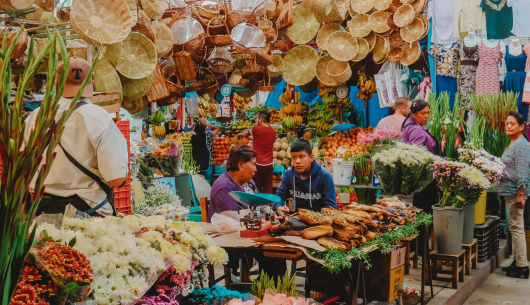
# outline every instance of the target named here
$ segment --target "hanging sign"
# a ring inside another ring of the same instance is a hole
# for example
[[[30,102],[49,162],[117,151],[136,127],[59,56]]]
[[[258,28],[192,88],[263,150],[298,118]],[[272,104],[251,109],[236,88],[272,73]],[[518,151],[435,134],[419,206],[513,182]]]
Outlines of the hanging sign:
[[[226,96],[230,96],[230,95],[232,92],[232,86],[228,84],[226,84],[222,86],[220,92],[221,90],[221,94],[226,97]]]

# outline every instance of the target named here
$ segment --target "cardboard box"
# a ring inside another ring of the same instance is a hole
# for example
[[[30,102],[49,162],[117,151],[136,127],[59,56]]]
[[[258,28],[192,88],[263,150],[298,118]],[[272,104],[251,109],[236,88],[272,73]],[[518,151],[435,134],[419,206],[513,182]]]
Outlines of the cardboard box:
[[[404,283],[404,265],[390,271],[390,274],[376,273],[371,273],[370,270],[367,274],[366,283],[366,288],[367,298],[370,300],[385,302],[391,302],[397,299],[398,295],[399,284]]]
[[[390,253],[386,254],[382,254],[379,252],[375,252],[371,257],[373,267],[371,269],[377,270],[377,272],[381,272],[385,274],[390,274],[390,271],[404,265],[406,260],[406,249],[403,247]]]

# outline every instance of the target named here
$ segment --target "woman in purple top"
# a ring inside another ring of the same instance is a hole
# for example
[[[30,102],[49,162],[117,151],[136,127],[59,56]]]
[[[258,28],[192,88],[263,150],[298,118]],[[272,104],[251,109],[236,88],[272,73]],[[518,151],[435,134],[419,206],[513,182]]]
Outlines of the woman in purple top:
[[[423,100],[415,100],[411,108],[411,113],[408,118],[404,121],[402,129],[403,133],[403,140],[405,143],[414,144],[425,147],[427,149],[432,153],[436,153],[438,149],[438,145],[435,139],[425,127],[429,119],[430,109],[429,104]]]
[[[210,221],[212,216],[216,213],[226,215],[239,221],[239,210],[243,208],[239,204],[236,200],[229,196],[229,193],[233,191],[243,191],[249,193],[258,193],[257,187],[252,180],[256,172],[256,159],[257,153],[248,146],[240,146],[232,149],[227,162],[226,172],[221,175],[215,182],[211,190],[210,203],[208,211],[208,221]]]

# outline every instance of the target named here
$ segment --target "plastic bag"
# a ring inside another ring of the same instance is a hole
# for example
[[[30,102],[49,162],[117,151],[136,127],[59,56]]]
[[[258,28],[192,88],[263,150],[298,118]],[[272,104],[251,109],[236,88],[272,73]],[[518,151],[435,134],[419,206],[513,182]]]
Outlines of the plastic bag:
[[[266,46],[266,39],[265,35],[261,29],[257,26],[252,25],[245,23],[240,23],[233,28],[231,34],[231,39],[236,42],[248,48],[260,48]]]
[[[201,34],[205,33],[203,28],[201,24],[195,19],[190,17],[187,17],[178,19],[171,27],[171,30],[173,34],[174,40],[174,44],[184,44],[189,40]]]
[[[263,0],[231,0],[231,6],[232,10],[238,12],[244,19],[248,19],[254,16],[262,16],[266,14],[267,1]]]
[[[214,73],[226,73],[230,71],[233,63],[235,61],[231,56],[228,50],[229,47],[215,47],[211,53],[206,61],[211,69]]]
[[[186,109],[186,113],[187,113],[193,116],[197,116],[199,115],[199,111],[198,96],[195,92],[190,92],[192,93],[187,93],[185,98],[184,99],[184,104]]]
[[[237,221],[227,216],[220,214],[216,213],[212,216],[211,221],[212,225],[213,225],[215,230],[219,233],[226,234],[235,232],[239,231],[240,227],[240,223]]]

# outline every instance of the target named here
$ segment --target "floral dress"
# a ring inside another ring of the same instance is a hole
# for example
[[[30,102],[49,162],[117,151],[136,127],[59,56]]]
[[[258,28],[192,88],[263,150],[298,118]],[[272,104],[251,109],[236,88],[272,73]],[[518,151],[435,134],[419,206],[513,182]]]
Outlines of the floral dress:
[[[470,93],[474,93],[476,86],[476,77],[477,69],[479,62],[479,45],[472,47],[466,46],[464,41],[465,40],[461,39],[456,42],[456,49],[457,55],[460,60],[459,87],[459,91],[464,98]],[[471,106],[468,100],[465,108],[470,111]]]
[[[434,57],[436,69],[436,91],[438,94],[442,92],[448,92],[450,97],[450,108],[453,109],[455,95],[458,89],[457,83],[458,59],[455,45],[447,49],[444,45],[433,44],[430,49],[429,53]]]
[[[479,95],[486,93],[494,94],[500,92],[499,69],[498,65],[503,56],[501,52],[501,46],[499,41],[496,47],[488,47],[482,41],[479,51],[479,64],[477,69],[476,82],[476,94]]]

